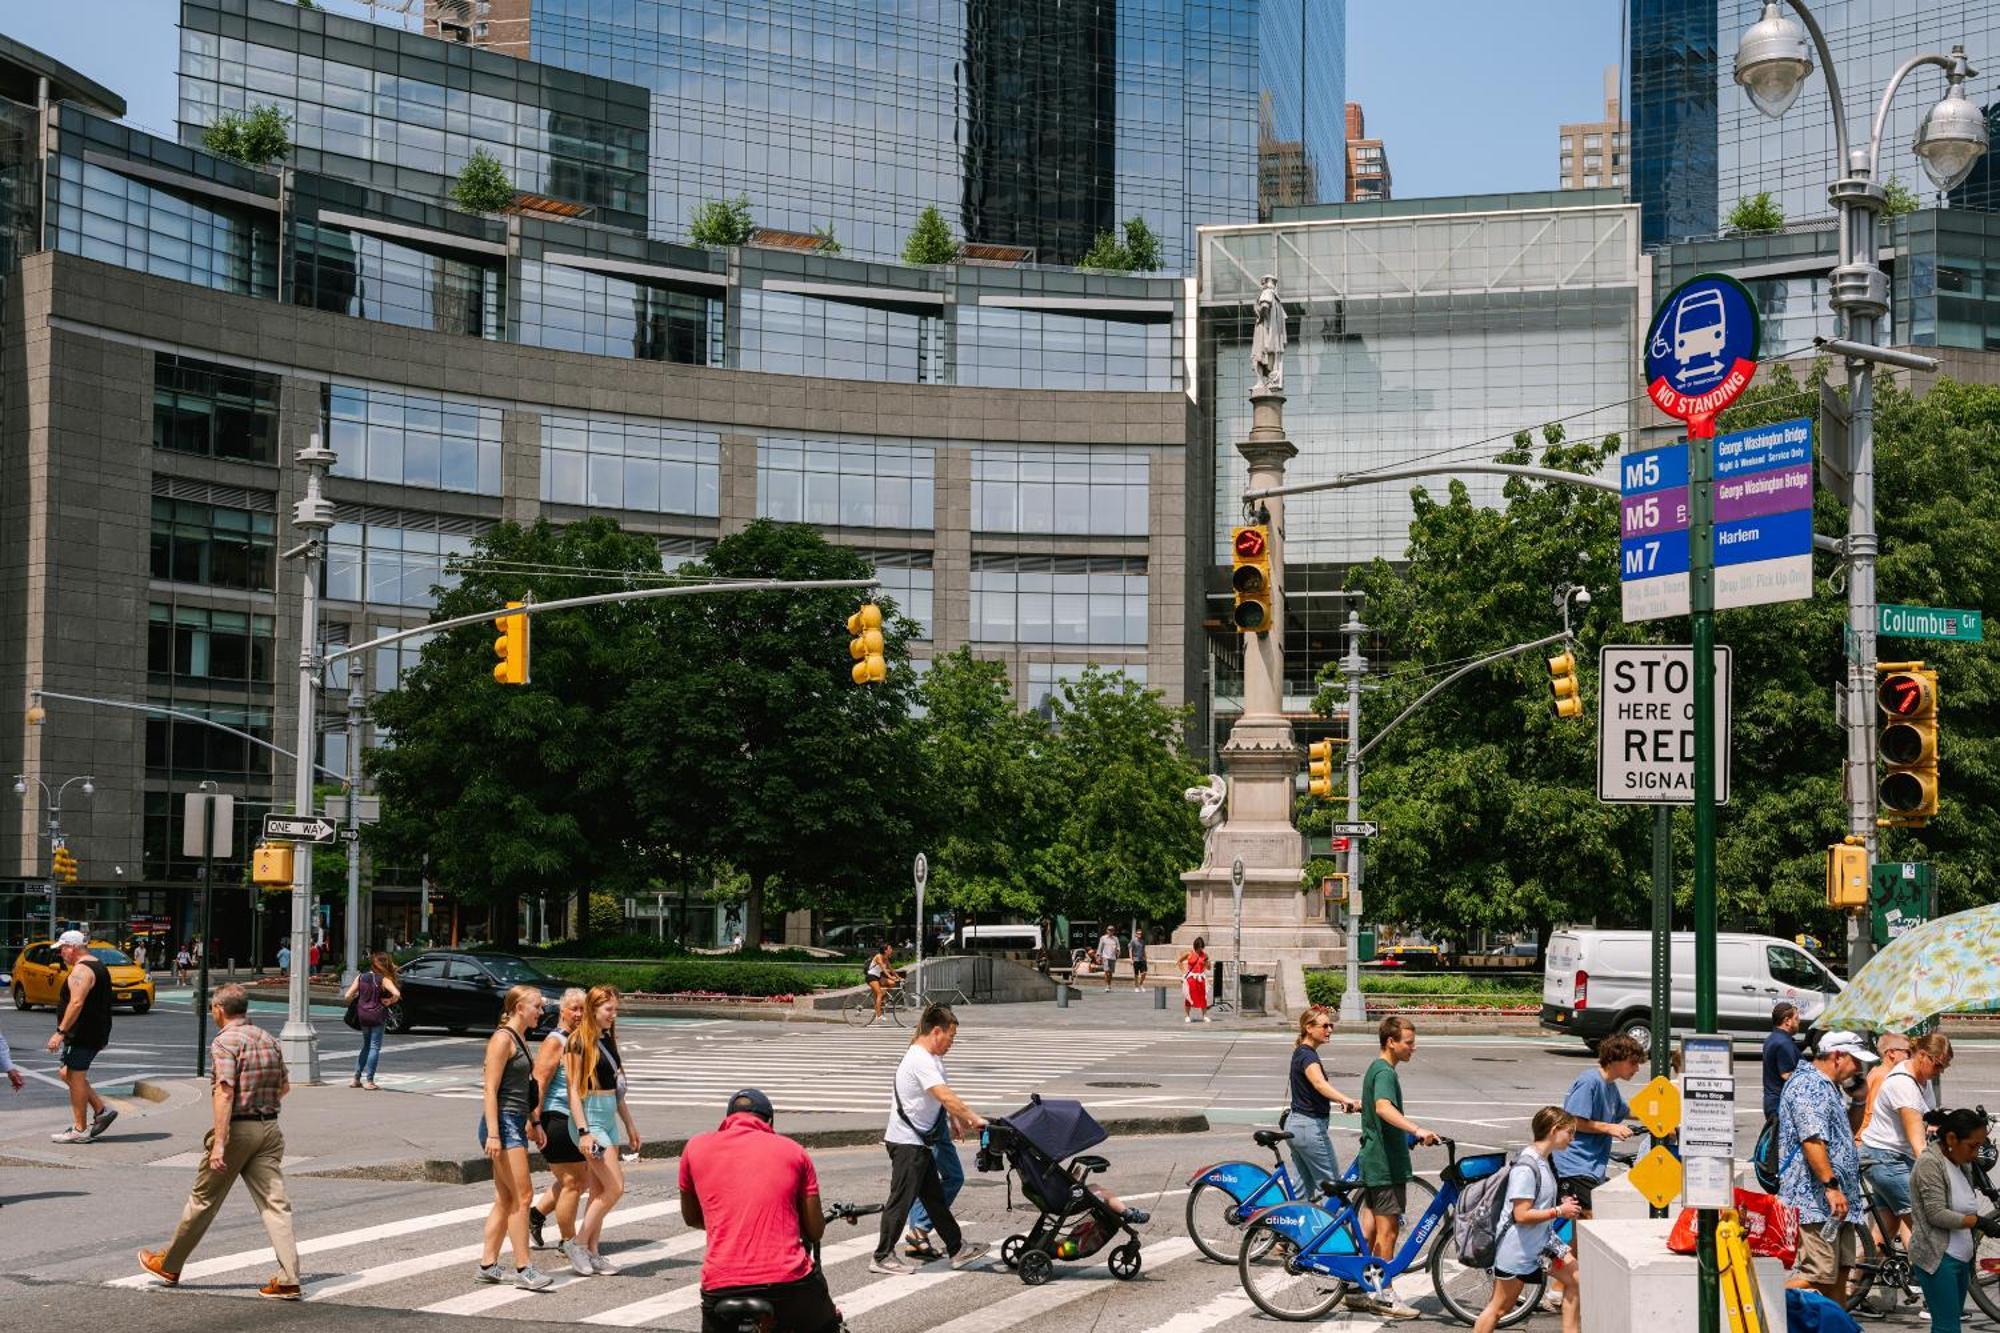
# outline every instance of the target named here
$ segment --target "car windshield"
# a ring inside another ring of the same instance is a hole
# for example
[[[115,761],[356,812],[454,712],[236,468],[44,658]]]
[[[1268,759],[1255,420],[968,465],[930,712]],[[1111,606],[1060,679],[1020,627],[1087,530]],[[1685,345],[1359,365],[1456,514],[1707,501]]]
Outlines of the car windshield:
[[[509,956],[481,955],[478,960],[500,981],[507,984],[523,984],[549,980],[548,975],[523,960]]]
[[[90,950],[97,959],[108,966],[122,966],[131,964],[131,959],[123,952],[115,948],[103,947],[94,947]]]

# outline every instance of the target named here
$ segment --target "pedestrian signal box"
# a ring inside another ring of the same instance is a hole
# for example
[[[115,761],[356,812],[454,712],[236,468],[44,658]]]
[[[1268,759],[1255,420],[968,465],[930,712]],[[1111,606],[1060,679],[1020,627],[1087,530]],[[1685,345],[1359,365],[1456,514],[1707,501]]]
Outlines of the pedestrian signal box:
[[[1867,907],[1869,902],[1870,874],[1867,850],[1863,839],[1852,835],[1841,843],[1829,846],[1827,850],[1826,895],[1827,907],[1838,910],[1857,910]]]
[[[257,886],[268,888],[289,887],[293,881],[293,846],[285,843],[265,843],[256,847],[253,854],[252,879]]]

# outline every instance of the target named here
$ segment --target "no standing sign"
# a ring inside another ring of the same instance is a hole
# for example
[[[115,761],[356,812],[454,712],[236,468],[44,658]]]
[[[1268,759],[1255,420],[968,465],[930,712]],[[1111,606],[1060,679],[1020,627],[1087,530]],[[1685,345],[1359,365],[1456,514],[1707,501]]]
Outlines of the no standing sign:
[[[1693,805],[1693,731],[1692,648],[1607,645],[1600,649],[1598,797],[1608,803]],[[1729,802],[1730,748],[1731,651],[1727,646],[1715,648],[1716,700],[1715,741],[1718,758],[1714,798],[1719,805]]]

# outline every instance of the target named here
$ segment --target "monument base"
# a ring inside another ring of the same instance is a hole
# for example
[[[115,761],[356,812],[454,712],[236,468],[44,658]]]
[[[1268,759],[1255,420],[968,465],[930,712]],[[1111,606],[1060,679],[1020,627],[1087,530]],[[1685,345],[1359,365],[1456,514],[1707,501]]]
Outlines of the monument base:
[[[1290,961],[1308,968],[1345,964],[1346,936],[1328,916],[1328,901],[1317,892],[1300,891],[1300,866],[1251,865],[1246,858],[1241,925],[1241,957],[1248,969],[1258,970],[1259,965]],[[1215,959],[1236,958],[1236,911],[1227,864],[1185,872],[1182,877],[1186,892],[1186,921],[1171,935],[1174,948],[1186,949],[1198,935],[1204,939],[1208,955]],[[1290,834],[1295,847],[1298,835]]]

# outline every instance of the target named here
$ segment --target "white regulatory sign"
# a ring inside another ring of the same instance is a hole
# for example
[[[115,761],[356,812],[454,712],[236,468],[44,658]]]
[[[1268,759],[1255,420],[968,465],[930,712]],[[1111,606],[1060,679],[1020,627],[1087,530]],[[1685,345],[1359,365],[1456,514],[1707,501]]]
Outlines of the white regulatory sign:
[[[1692,647],[1605,646],[1600,649],[1598,772],[1598,797],[1606,803],[1693,804]],[[1716,760],[1715,795],[1718,805],[1729,802],[1730,752],[1731,649],[1722,645],[1715,649],[1716,703],[1715,734]]]
[[[1704,1078],[1690,1075],[1683,1078],[1683,1112],[1679,1133],[1683,1158],[1704,1157],[1733,1158],[1736,1149],[1734,1078]]]

